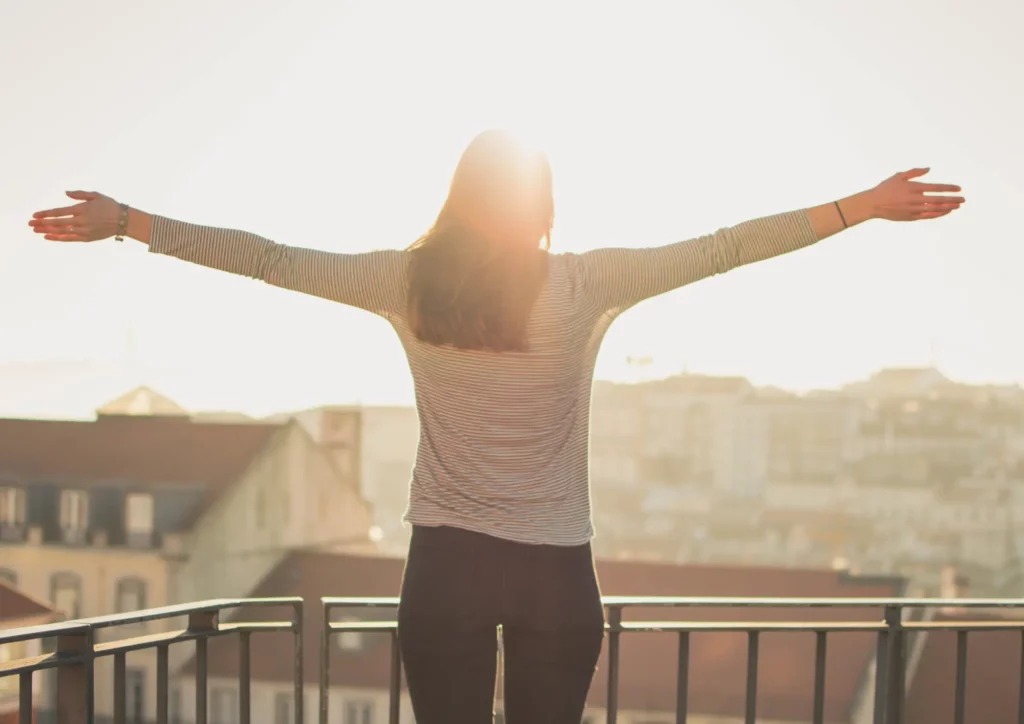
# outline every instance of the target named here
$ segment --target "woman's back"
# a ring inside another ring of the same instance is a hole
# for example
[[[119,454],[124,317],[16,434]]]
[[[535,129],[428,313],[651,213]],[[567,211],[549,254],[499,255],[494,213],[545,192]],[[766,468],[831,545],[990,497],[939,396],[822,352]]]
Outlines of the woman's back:
[[[434,345],[418,340],[403,316],[392,320],[406,350],[414,380],[421,433],[406,519],[416,525],[452,525],[519,542],[576,545],[588,541],[592,535],[587,472],[589,400],[594,365],[604,329],[600,319],[606,317],[584,302],[575,255],[550,255],[547,278],[528,318],[526,351],[497,353]]]

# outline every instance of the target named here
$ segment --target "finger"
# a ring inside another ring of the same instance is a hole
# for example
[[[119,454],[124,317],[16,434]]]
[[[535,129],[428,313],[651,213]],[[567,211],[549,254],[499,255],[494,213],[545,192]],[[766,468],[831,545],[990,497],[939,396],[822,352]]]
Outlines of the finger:
[[[910,185],[915,191],[922,192],[957,192],[961,191],[961,187],[957,185],[947,184],[929,184],[917,182],[911,182]]]
[[[43,238],[50,241],[71,242],[85,242],[90,240],[82,235],[74,234],[48,234]]]
[[[954,209],[948,209],[944,210],[940,210],[913,213],[912,216],[915,220],[921,220],[939,218],[948,215]]]
[[[72,216],[78,213],[85,205],[84,203],[71,206],[57,208],[35,212],[33,215],[34,218],[50,218],[66,216]]]
[[[53,220],[53,221],[36,224],[32,224],[33,229],[38,233],[66,233],[77,228],[82,228],[75,224],[70,220],[63,222],[60,220]]]
[[[73,199],[84,201],[94,200],[101,197],[101,194],[96,192],[80,191],[66,191],[67,196]]]
[[[925,167],[923,168],[916,168],[898,174],[896,175],[906,180],[907,180],[925,175],[930,171],[931,168]]]
[[[965,201],[964,197],[942,196],[923,196],[918,200],[910,202],[915,205],[922,204],[954,204],[958,205],[966,202]]]

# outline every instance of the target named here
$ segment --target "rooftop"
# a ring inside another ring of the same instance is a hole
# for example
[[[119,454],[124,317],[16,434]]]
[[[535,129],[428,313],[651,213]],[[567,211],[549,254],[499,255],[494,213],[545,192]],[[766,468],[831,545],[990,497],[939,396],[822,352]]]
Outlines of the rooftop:
[[[36,623],[42,623],[46,621],[56,621],[59,617],[59,613],[52,607],[27,595],[3,579],[0,579],[0,628],[8,628],[15,625],[26,625],[26,620],[31,620]]]

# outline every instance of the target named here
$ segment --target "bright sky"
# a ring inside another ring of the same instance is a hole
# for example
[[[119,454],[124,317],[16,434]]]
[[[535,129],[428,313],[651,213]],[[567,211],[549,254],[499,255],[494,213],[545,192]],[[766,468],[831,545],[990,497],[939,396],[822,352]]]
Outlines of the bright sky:
[[[32,210],[63,204],[65,189],[97,190],[156,214],[253,231],[285,243],[345,252],[406,245],[430,225],[459,154],[472,135],[490,126],[510,127],[532,134],[551,153],[556,185],[555,248],[578,250],[609,244],[636,246],[672,242],[757,216],[828,201],[869,187],[896,171],[931,165],[929,180],[962,184],[969,203],[950,218],[910,225],[873,222],[800,253],[725,275],[646,303],[617,321],[603,347],[598,376],[628,379],[627,356],[653,356],[655,376],[680,371],[746,375],[756,382],[800,389],[838,385],[889,365],[926,365],[933,356],[949,376],[969,381],[1024,381],[1024,351],[1017,318],[1024,307],[1024,250],[1018,218],[1024,186],[1022,3],[1017,0],[862,0],[855,4],[818,0],[734,0],[635,2],[430,0],[181,1],[175,2],[33,0],[0,4],[0,160],[0,414],[81,414],[135,382],[147,382],[190,407],[266,412],[329,402],[410,402],[411,384],[401,349],[386,323],[358,311],[155,256],[134,242],[60,246],[37,239],[25,225]],[[118,371],[66,377],[72,367]],[[132,366],[121,366],[129,336]],[[61,360],[44,368],[16,363]]]

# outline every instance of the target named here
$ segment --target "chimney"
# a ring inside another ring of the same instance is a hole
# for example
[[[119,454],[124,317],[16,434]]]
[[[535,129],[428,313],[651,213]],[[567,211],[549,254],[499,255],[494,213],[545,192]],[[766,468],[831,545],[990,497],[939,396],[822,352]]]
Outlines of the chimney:
[[[970,597],[969,577],[959,572],[954,566],[944,566],[940,575],[940,590],[939,597],[946,600],[955,599],[965,599]],[[943,609],[943,613],[963,613],[965,608],[956,606],[948,606]]]
[[[165,559],[183,561],[187,559],[187,554],[185,550],[185,542],[183,538],[180,534],[168,533],[163,534],[162,549],[161,554]]]

